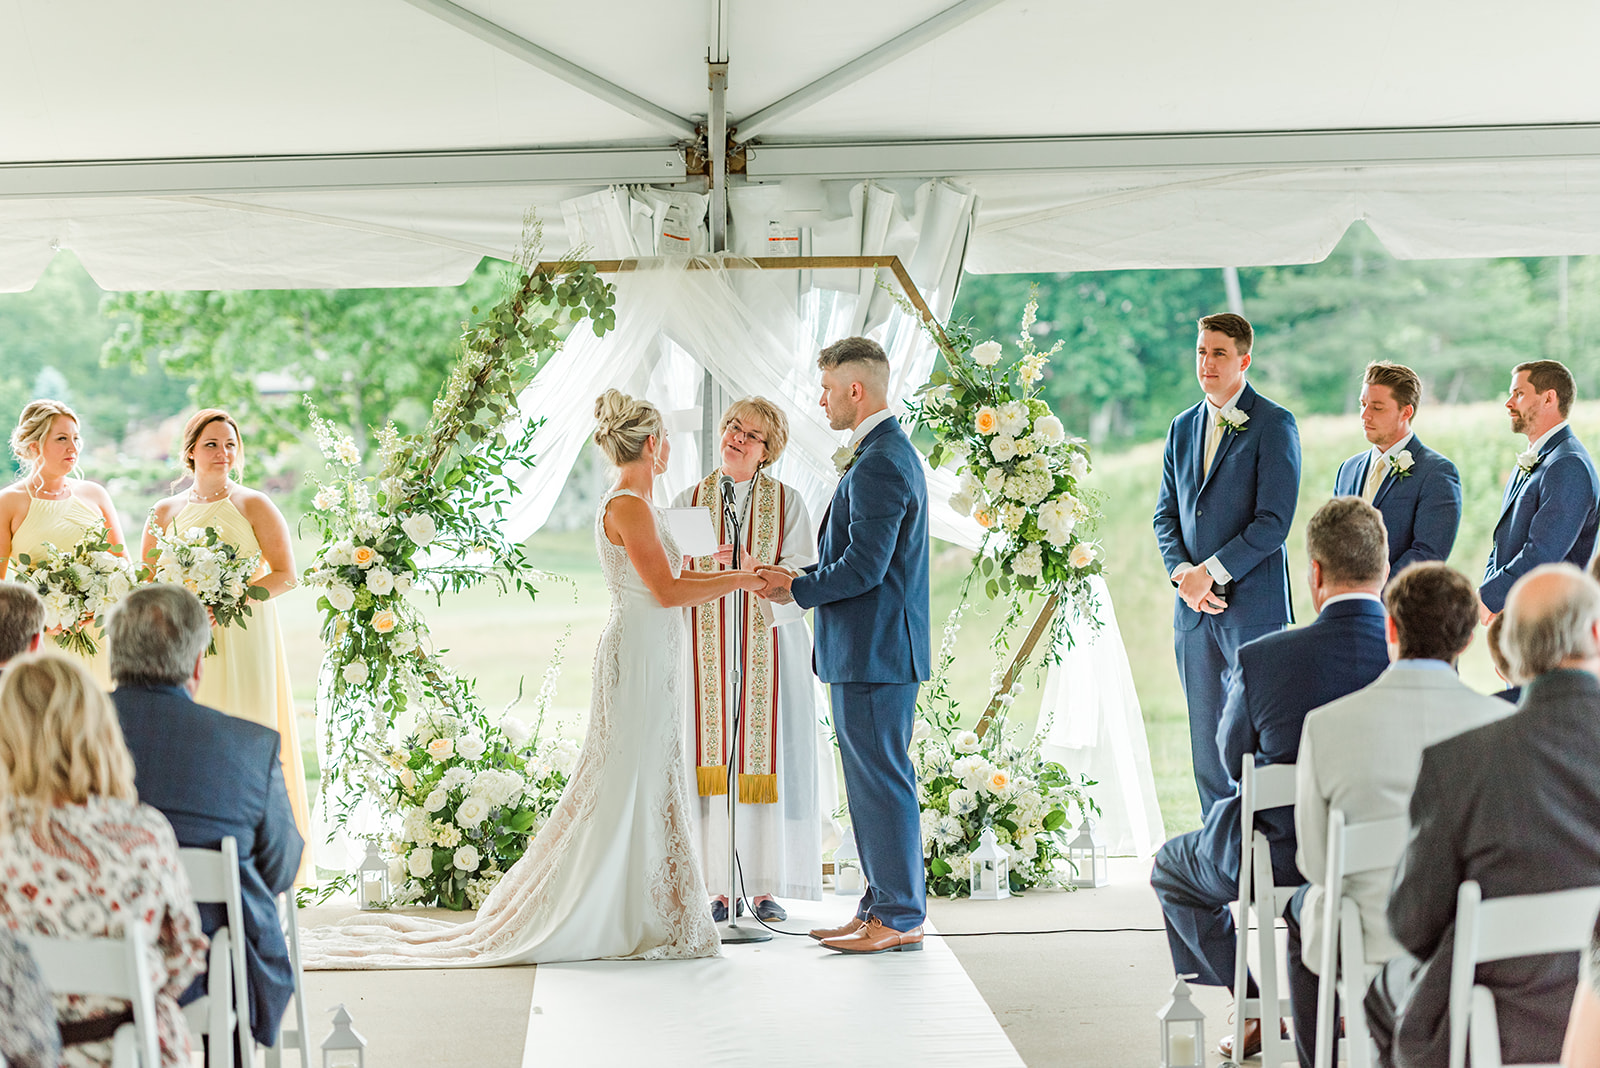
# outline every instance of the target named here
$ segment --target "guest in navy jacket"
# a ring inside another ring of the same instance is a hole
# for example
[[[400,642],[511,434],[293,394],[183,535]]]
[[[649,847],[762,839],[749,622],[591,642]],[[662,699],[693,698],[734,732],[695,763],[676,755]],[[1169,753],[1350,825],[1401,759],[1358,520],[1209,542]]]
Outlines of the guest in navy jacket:
[[[192,593],[174,584],[155,584],[133,591],[114,612],[110,627],[110,669],[117,687],[112,696],[136,771],[135,784],[141,801],[158,809],[172,825],[181,848],[216,849],[227,835],[238,840],[252,1034],[262,1044],[273,1045],[294,983],[275,898],[292,887],[304,844],[294,824],[280,761],[277,731],[195,703],[191,698],[204,667],[211,626],[204,607]],[[208,935],[227,923],[222,906],[199,906],[202,925]],[[185,1002],[205,992],[205,975],[186,993]]]
[[[1300,447],[1296,422],[1287,410],[1259,395],[1244,378],[1252,359],[1253,330],[1243,317],[1226,313],[1200,319],[1196,372],[1205,397],[1173,420],[1166,440],[1162,482],[1153,522],[1166,572],[1178,589],[1174,607],[1175,653],[1188,707],[1193,767],[1202,813],[1230,792],[1229,779],[1218,759],[1217,732],[1225,698],[1224,681],[1236,667],[1239,646],[1285,627],[1292,619],[1285,542],[1291,527],[1299,491]]]
[[[1363,431],[1371,447],[1345,460],[1336,475],[1334,496],[1359,496],[1381,511],[1387,529],[1391,578],[1413,562],[1447,561],[1456,539],[1462,512],[1462,493],[1457,468],[1451,461],[1427,446],[1412,432],[1411,423],[1421,396],[1421,381],[1413,370],[1397,363],[1378,361],[1367,365],[1360,400]]]
[[[1312,599],[1320,614],[1311,625],[1262,637],[1239,649],[1239,667],[1232,677],[1218,741],[1219,755],[1232,781],[1229,794],[1207,812],[1201,829],[1170,840],[1158,851],[1151,880],[1163,910],[1174,967],[1179,974],[1196,973],[1199,985],[1234,986],[1234,923],[1228,904],[1238,896],[1240,851],[1239,779],[1244,754],[1253,753],[1257,765],[1295,763],[1304,719],[1310,711],[1371,684],[1389,666],[1384,610],[1378,596],[1387,579],[1387,540],[1380,514],[1358,498],[1340,497],[1326,503],[1310,520],[1306,532]],[[1296,844],[1292,808],[1259,813],[1256,826],[1268,839],[1275,881],[1282,885],[1304,883],[1295,861]],[[1290,938],[1290,976],[1300,968],[1298,938]],[[1250,1028],[1243,1057],[1250,1056]],[[1253,977],[1246,997],[1256,996]]]
[[[1589,563],[1600,527],[1600,483],[1589,454],[1566,422],[1576,392],[1573,377],[1564,365],[1551,359],[1521,363],[1515,369],[1506,406],[1514,433],[1526,435],[1530,447],[1517,458],[1517,466],[1506,489],[1491,551],[1479,590],[1484,622],[1503,609],[1509,589],[1519,578],[1543,563],[1566,562],[1583,569]]]

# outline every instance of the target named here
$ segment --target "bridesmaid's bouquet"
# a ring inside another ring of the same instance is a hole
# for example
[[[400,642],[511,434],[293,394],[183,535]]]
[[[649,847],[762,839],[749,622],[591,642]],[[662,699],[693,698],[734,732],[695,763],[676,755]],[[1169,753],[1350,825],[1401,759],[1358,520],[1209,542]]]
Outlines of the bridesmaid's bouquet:
[[[219,626],[245,625],[244,620],[253,613],[249,601],[265,601],[269,595],[265,588],[253,584],[252,580],[261,562],[260,553],[243,553],[239,547],[224,540],[215,527],[194,527],[182,532],[161,529],[151,523],[157,550],[156,560],[146,573],[153,581],[179,584],[193,592],[210,611]],[[214,638],[207,654],[216,652]]]
[[[103,523],[97,528],[91,528],[77,544],[63,551],[46,542],[36,554],[19,553],[12,579],[35,588],[45,605],[45,629],[55,631],[54,640],[66,651],[92,657],[98,650],[107,612],[132,589],[137,579],[135,567],[122,553],[123,546],[111,543],[108,527]]]

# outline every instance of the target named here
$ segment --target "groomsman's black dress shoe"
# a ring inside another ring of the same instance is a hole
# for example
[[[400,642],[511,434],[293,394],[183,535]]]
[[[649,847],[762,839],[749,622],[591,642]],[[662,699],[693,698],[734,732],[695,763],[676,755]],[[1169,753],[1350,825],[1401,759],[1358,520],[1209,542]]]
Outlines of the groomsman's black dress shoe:
[[[769,923],[787,921],[787,912],[773,899],[769,898],[755,905],[754,914],[758,920]]]
[[[711,913],[714,923],[725,923],[728,918],[727,904],[720,900],[713,900],[711,908]],[[737,901],[736,915],[743,916],[745,912],[744,902],[742,898]]]

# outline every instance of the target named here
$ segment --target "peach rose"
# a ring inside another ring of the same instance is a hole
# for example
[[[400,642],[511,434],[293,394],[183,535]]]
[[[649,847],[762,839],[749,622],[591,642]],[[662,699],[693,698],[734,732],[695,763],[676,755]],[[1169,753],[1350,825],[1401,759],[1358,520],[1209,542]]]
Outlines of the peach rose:
[[[387,634],[394,630],[398,621],[397,617],[393,611],[385,609],[375,614],[372,619],[372,628],[380,634]]]
[[[356,565],[364,568],[369,567],[377,560],[378,554],[374,548],[365,545],[361,545],[354,548],[353,559]]]
[[[999,417],[997,411],[991,407],[984,407],[979,409],[975,416],[975,427],[980,434],[987,435],[992,435],[997,432],[999,425]]]

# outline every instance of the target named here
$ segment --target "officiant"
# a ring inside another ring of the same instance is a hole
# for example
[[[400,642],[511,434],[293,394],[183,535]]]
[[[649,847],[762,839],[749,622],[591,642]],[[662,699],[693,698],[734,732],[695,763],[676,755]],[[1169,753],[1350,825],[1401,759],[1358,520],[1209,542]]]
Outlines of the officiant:
[[[765,605],[776,616],[769,621],[755,595],[738,593],[689,610],[690,694],[686,747],[698,793],[697,846],[715,920],[724,922],[728,905],[727,792],[729,759],[736,761],[738,801],[737,846],[744,888],[759,919],[774,923],[788,918],[774,896],[814,900],[821,897],[821,833],[824,806],[818,787],[819,731],[810,633],[801,610],[792,605]],[[815,532],[800,493],[765,471],[782,455],[788,439],[788,419],[775,404],[759,396],[733,401],[720,420],[720,466],[676,498],[674,506],[709,508],[719,547],[713,555],[687,558],[685,567],[711,572],[733,566],[732,526],[725,517],[719,486],[724,475],[732,480],[734,505],[741,529],[740,568],[772,563],[796,567],[815,562]],[[740,647],[729,600],[743,596],[745,722],[736,754],[727,752],[737,695],[724,702],[729,660]]]

